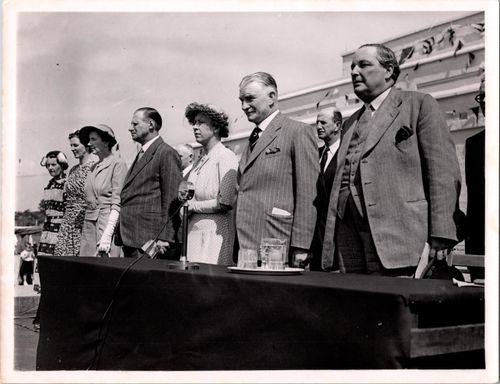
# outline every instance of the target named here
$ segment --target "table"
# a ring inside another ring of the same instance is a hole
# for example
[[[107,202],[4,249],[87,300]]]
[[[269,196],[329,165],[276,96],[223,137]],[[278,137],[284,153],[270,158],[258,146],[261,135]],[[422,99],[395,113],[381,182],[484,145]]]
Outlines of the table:
[[[445,280],[422,280],[315,272],[308,272],[294,276],[267,276],[230,273],[225,267],[200,264],[200,269],[187,271],[168,269],[169,260],[88,258],[82,257],[39,257],[39,266],[42,287],[41,304],[41,326],[37,357],[37,370],[266,370],[289,369],[391,369],[412,367],[412,359],[427,355],[484,349],[484,290],[480,288],[459,288]],[[133,261],[137,262],[123,275]],[[123,279],[116,289],[120,275]]]

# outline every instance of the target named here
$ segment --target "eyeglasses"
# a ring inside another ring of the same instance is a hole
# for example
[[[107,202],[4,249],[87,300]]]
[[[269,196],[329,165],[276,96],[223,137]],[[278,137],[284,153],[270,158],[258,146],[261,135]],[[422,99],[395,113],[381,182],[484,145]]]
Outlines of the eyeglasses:
[[[476,98],[474,98],[477,103],[483,103],[485,100],[485,94],[483,93],[481,94],[479,94],[474,97]]]

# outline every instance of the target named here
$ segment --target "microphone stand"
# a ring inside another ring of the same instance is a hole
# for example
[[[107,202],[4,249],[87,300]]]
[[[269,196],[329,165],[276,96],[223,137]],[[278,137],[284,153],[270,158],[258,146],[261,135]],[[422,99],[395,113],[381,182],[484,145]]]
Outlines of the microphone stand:
[[[181,191],[181,186],[179,189],[179,198],[183,203],[182,207],[183,211],[182,220],[183,237],[182,252],[179,262],[176,262],[168,264],[168,269],[187,270],[199,270],[199,264],[189,262],[187,258],[188,218],[188,200],[192,199],[194,193],[194,189],[192,189],[192,194],[188,187],[190,183],[186,183],[186,191]]]

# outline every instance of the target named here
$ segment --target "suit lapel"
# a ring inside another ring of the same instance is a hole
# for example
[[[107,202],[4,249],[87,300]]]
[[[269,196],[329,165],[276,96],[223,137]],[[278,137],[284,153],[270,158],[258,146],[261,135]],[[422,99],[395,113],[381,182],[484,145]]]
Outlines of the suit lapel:
[[[257,141],[254,148],[251,153],[249,150],[248,144],[245,153],[245,159],[244,166],[242,170],[242,174],[255,160],[276,138],[278,133],[281,128],[283,117],[280,113],[278,113],[261,135]]]
[[[346,123],[344,127],[343,132],[341,139],[340,145],[336,153],[336,170],[335,174],[339,176],[342,171],[349,146],[352,136],[354,130],[361,115],[361,109],[357,110],[352,116]]]
[[[372,149],[378,142],[394,120],[400,111],[401,101],[399,90],[393,88],[378,110],[375,114],[363,150],[363,155]]]
[[[155,153],[160,145],[164,141],[160,138],[156,139],[146,151],[139,161],[132,165],[128,172],[124,182],[124,186],[128,185],[137,175],[153,158]]]

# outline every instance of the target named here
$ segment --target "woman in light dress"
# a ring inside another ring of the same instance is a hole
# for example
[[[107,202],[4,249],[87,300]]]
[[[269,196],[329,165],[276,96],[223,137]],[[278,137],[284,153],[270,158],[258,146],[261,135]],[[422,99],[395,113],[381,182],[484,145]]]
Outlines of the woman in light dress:
[[[232,265],[233,246],[235,234],[234,217],[234,206],[236,198],[236,187],[238,160],[235,154],[221,143],[221,138],[228,137],[228,117],[218,106],[206,104],[192,103],[186,107],[185,116],[192,126],[196,141],[203,146],[203,156],[195,163],[187,181],[194,184],[195,193],[193,199],[189,201],[188,212],[189,216],[187,254],[189,261],[213,264],[226,265]]]
[[[79,135],[80,140],[83,145],[88,145],[93,153],[98,156],[99,160],[93,167],[85,183],[84,189],[86,200],[86,208],[80,247],[80,256],[102,256],[119,257],[121,249],[113,244],[114,231],[119,219],[120,205],[120,194],[127,171],[125,163],[120,157],[112,152],[112,148],[117,144],[114,133],[111,128],[103,124],[93,126],[86,126],[81,129]]]
[[[90,148],[81,143],[78,135],[80,130],[70,133],[68,137],[71,149],[75,158],[80,162],[70,169],[64,189],[66,196],[66,209],[64,214],[59,232],[55,249],[55,256],[79,256],[80,242],[84,220],[86,203],[84,189],[85,181],[96,161],[96,157],[90,154]]]

